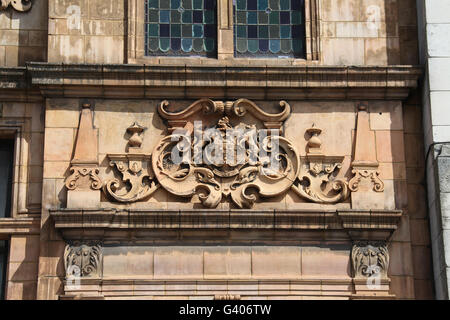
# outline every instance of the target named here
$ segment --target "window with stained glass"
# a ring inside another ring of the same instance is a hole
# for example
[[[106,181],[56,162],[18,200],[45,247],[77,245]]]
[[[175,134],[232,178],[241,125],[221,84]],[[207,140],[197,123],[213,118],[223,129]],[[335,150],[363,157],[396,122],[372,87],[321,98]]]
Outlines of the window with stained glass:
[[[305,58],[305,37],[304,0],[233,0],[234,22],[234,46],[235,56],[280,57],[286,57]]]
[[[146,40],[145,45],[146,55],[155,56],[205,56],[210,57],[216,55],[217,48],[216,36],[217,32],[216,13],[216,0],[145,0],[146,24]]]

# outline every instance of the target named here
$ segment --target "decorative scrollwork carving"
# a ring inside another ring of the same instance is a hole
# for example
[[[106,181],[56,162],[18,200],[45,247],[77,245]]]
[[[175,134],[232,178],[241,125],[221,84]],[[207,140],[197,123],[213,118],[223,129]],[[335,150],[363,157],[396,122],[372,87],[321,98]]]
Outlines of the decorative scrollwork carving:
[[[102,182],[98,175],[99,173],[99,169],[95,167],[86,167],[74,166],[70,168],[71,174],[66,180],[65,184],[68,190],[82,189],[86,189],[99,190],[102,188]],[[82,179],[82,177],[87,177],[87,179]]]
[[[93,277],[100,276],[101,272],[102,254],[102,248],[101,244],[97,242],[98,243],[91,243],[85,244],[75,243],[67,244],[65,248],[64,257],[64,264],[66,272],[66,277],[76,276],[81,277]]]
[[[341,179],[330,180],[335,172],[342,168],[342,163],[345,157],[333,156],[325,156],[321,151],[321,145],[322,143],[318,137],[323,130],[317,128],[314,126],[306,131],[312,136],[307,145],[308,152],[306,157],[302,157],[303,169],[292,189],[297,195],[313,202],[320,203],[335,203],[343,201],[347,199],[349,195],[349,190],[347,182]]]
[[[176,113],[171,113],[165,110],[168,105],[168,101],[163,101],[158,109],[162,117],[179,125],[176,121],[186,119],[202,109],[204,113],[218,113],[222,115],[215,126],[195,131],[187,126],[183,135],[172,134],[163,138],[153,151],[152,163],[156,178],[164,189],[175,195],[186,197],[191,197],[197,194],[204,207],[215,208],[224,197],[229,197],[239,208],[251,208],[259,196],[264,197],[274,197],[288,191],[299,172],[299,157],[292,143],[283,137],[279,136],[279,131],[272,135],[261,135],[261,130],[257,130],[256,126],[243,125],[233,126],[230,117],[242,117],[247,110],[256,118],[263,121],[278,122],[281,128],[282,122],[289,116],[290,107],[284,100],[279,104],[285,110],[281,113],[272,115],[264,112],[251,101],[244,99],[239,100],[234,103],[203,99],[194,103],[183,111]],[[180,161],[175,161],[174,155],[184,153],[189,154]],[[236,131],[245,133],[235,136],[230,139],[229,134]],[[196,154],[202,154],[202,161],[198,161]],[[214,135],[208,136],[208,132],[213,128]],[[199,141],[198,134],[202,137],[208,137]]]
[[[16,10],[21,12],[25,12],[30,10],[32,6],[32,1],[30,0],[0,0],[0,10],[5,10],[10,5]]]
[[[122,180],[116,179],[111,179],[105,183],[105,192],[111,196],[117,201],[126,203],[139,201],[152,195],[159,187],[157,183],[154,179],[154,175],[151,169],[148,165],[152,156],[148,154],[134,154],[112,155],[108,155],[110,162],[110,166],[116,168],[122,176]]]
[[[356,242],[352,248],[351,257],[354,275],[355,278],[367,278],[377,274],[383,277],[387,277],[387,272],[389,265],[389,253],[386,244],[383,242]]]
[[[354,176],[349,182],[349,187],[352,192],[358,192],[359,185],[362,179],[370,180],[373,184],[373,191],[378,192],[384,192],[384,183],[379,177],[380,173],[374,168],[354,168],[352,172]]]

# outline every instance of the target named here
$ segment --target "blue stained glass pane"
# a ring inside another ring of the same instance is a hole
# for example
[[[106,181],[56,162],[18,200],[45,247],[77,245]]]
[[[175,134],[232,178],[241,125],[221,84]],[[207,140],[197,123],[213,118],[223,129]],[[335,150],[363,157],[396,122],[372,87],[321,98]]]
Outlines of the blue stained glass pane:
[[[148,19],[149,21],[148,22],[152,23],[157,22],[155,23],[159,22],[159,12],[156,10],[150,10],[149,12]]]
[[[278,53],[280,50],[280,40],[276,39],[273,39],[269,40],[269,48],[272,53]]]
[[[268,50],[269,44],[269,40],[265,40],[265,39],[263,40],[259,40],[259,50],[262,52],[267,52]]]
[[[160,3],[159,8],[162,9],[169,9],[170,7],[170,0],[159,0]]]
[[[153,37],[158,37],[159,35],[159,25],[157,24],[149,24],[149,31],[148,31],[150,36]]]
[[[269,24],[274,25],[276,24],[277,25],[280,23],[279,18],[279,13],[281,12],[277,11],[272,11],[269,15]]]
[[[204,6],[203,8],[207,10],[213,10],[215,6],[214,3],[214,1],[212,0],[204,0]]]
[[[179,51],[181,48],[181,39],[179,38],[171,38],[171,49],[175,51]]]
[[[302,31],[300,26],[298,25],[294,25],[296,26],[292,26],[292,37],[295,38],[299,38],[301,35]]]
[[[164,52],[167,52],[170,48],[170,38],[161,38],[159,39],[160,45],[160,50]]]
[[[162,37],[169,37],[170,35],[170,25],[168,24],[161,24],[160,27],[160,32],[159,36]]]
[[[203,12],[198,10],[199,11],[193,11],[193,23],[202,23],[203,21]]]
[[[214,38],[216,33],[216,26],[214,25],[205,25],[204,28],[204,37],[207,38]]]
[[[300,10],[303,5],[303,0],[291,0],[291,9],[294,10]]]
[[[302,19],[301,12],[297,11],[292,11],[291,14],[291,22],[293,25],[300,24],[302,23]]]
[[[291,28],[292,27],[283,25],[281,26],[280,27],[280,36],[282,39],[286,39],[291,38]]]
[[[247,12],[247,23],[250,24],[257,24],[257,12]]]
[[[297,53],[301,53],[303,50],[303,42],[301,40],[295,39],[294,39],[292,43],[293,49],[293,51]]]
[[[180,7],[181,3],[181,1],[179,0],[171,0],[171,9],[178,9]]]
[[[192,39],[183,39],[181,40],[182,50],[185,52],[191,52],[192,50]]]
[[[266,25],[261,25],[263,26],[258,26],[258,36],[260,39],[264,39],[269,38],[268,26]]]
[[[292,45],[291,47],[292,41],[293,40],[286,39],[282,39],[281,42],[281,51],[286,54],[291,52],[292,50]]]
[[[248,38],[257,38],[258,36],[258,27],[256,26],[250,25],[246,28],[248,28]]]
[[[159,38],[150,38],[149,41],[149,49],[153,52],[155,52],[159,50]]]
[[[258,0],[258,10],[265,11],[268,7],[268,0]]]
[[[158,20],[162,23],[169,23],[170,21],[170,11],[166,10],[161,10],[160,13],[160,20]]]
[[[182,25],[182,37],[184,38],[188,38],[192,37],[192,26],[189,24],[186,24]]]
[[[214,24],[215,22],[215,14],[213,10],[208,10],[204,11],[204,23],[209,24]]]
[[[193,25],[193,35],[195,38],[199,38],[203,37],[203,25],[201,25],[195,24],[197,25]]]
[[[290,12],[286,11],[282,11],[281,13],[280,11],[280,24],[290,24]]]
[[[247,0],[247,10],[257,10],[257,0]]]
[[[242,12],[237,12],[237,16],[236,14],[237,19],[237,23],[240,24],[247,24],[247,15],[245,11],[240,11]]]

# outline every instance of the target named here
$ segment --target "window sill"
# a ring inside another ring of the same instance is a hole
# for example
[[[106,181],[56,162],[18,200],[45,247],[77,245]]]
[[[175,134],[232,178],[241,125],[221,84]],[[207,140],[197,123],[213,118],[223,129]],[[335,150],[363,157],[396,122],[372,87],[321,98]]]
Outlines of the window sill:
[[[252,57],[244,58],[236,58],[234,57],[226,59],[209,58],[201,57],[148,57],[150,56],[133,59],[128,59],[130,64],[160,65],[191,66],[197,66],[201,65],[210,66],[250,66],[254,67],[273,66],[299,66],[304,65],[317,66],[321,62],[303,59],[291,58],[256,58]]]

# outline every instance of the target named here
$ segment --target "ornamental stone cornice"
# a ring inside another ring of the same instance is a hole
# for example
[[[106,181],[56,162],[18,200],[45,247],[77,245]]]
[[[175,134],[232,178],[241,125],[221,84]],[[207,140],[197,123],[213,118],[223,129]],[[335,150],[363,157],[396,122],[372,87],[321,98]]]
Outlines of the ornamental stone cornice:
[[[206,90],[210,90],[209,97],[216,98],[236,97],[243,96],[250,99],[277,99],[282,95],[286,99],[406,99],[410,90],[416,88],[423,69],[417,66],[382,66],[366,67],[344,66],[261,66],[207,65],[198,66],[148,65],[118,65],[29,63],[26,67],[33,86],[39,87],[43,95],[49,97],[75,97],[80,96],[96,98],[161,98],[161,96],[170,96],[174,99],[194,99],[204,97]]]
[[[317,210],[202,210],[160,210],[70,209],[51,209],[50,213],[54,220],[56,229],[60,230],[65,240],[123,240],[129,238],[152,237],[164,232],[166,240],[177,239],[186,235],[191,238],[200,237],[215,239],[226,237],[231,233],[242,233],[239,239],[244,240],[252,240],[252,231],[258,231],[260,240],[290,240],[294,238],[298,240],[318,240],[323,238],[326,232],[331,239],[340,240],[365,241],[388,241],[400,223],[402,211],[396,210],[335,210],[331,209]]]

